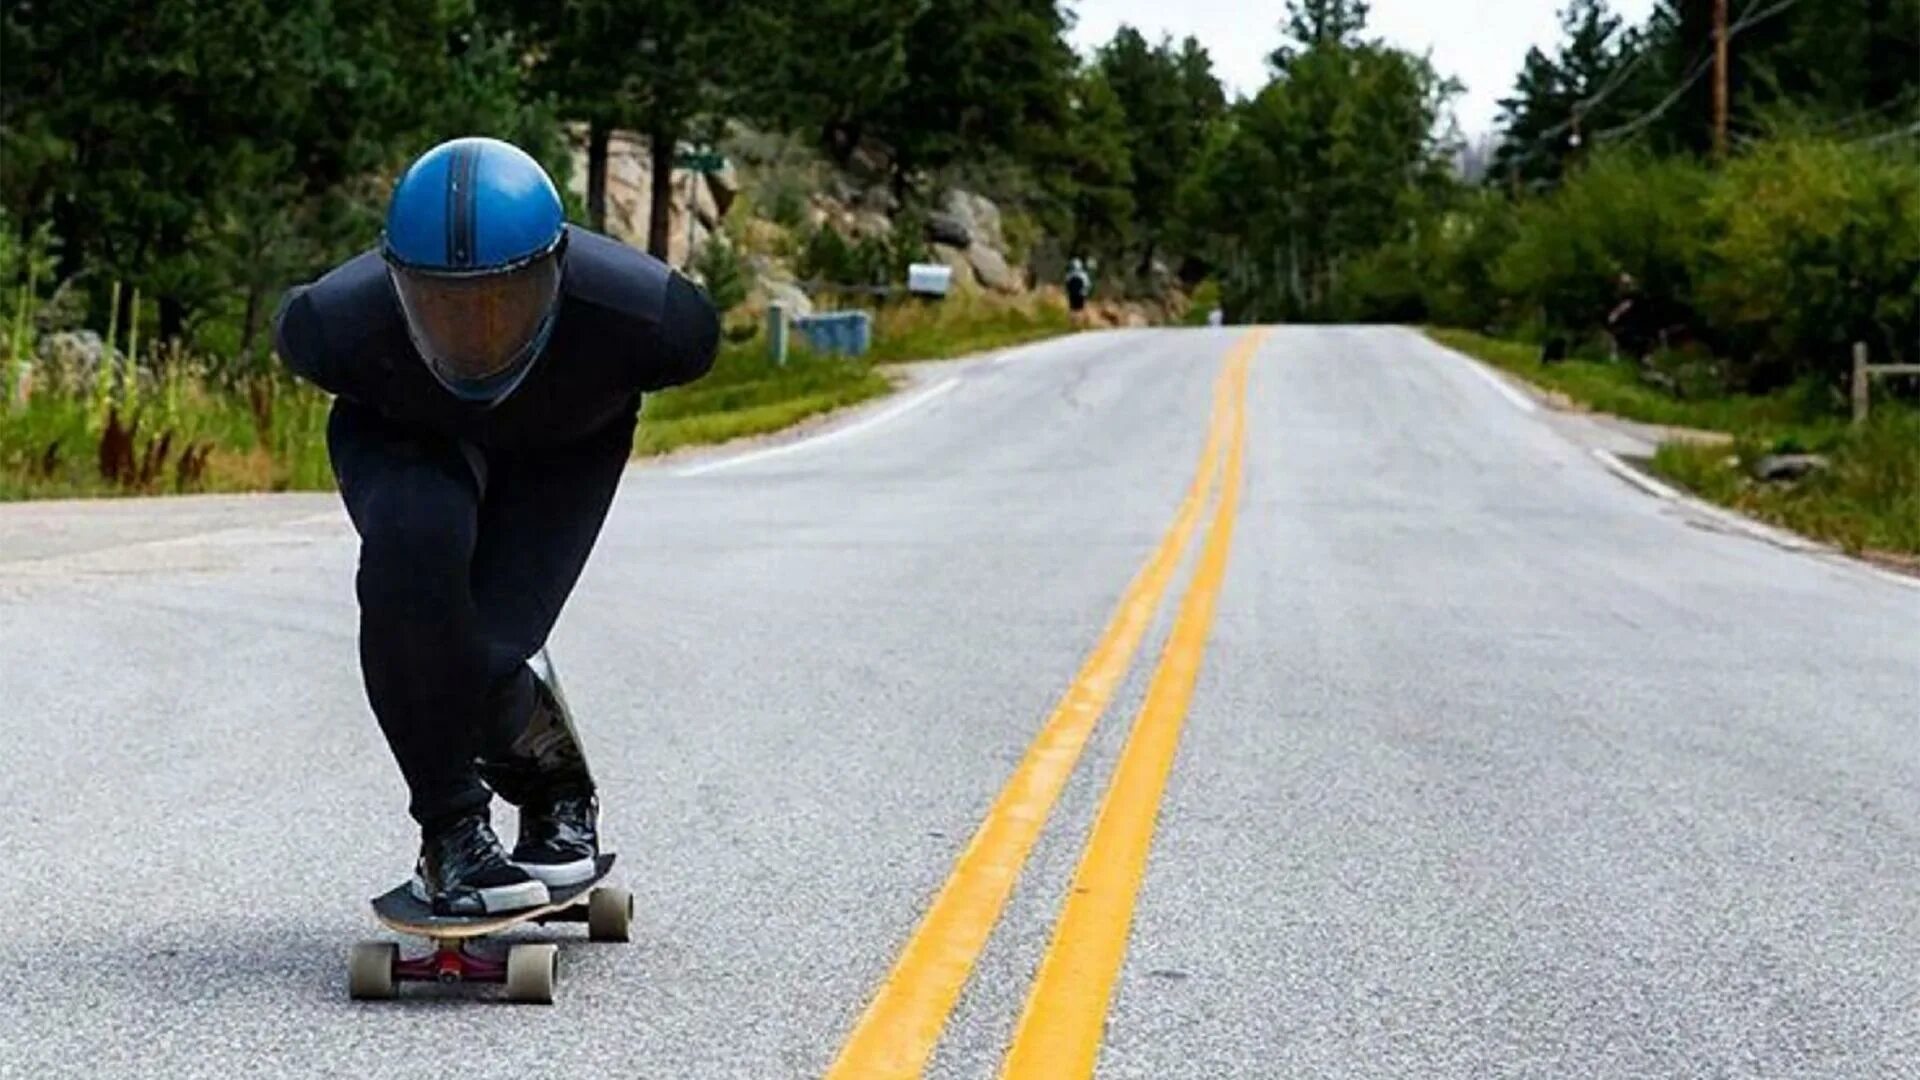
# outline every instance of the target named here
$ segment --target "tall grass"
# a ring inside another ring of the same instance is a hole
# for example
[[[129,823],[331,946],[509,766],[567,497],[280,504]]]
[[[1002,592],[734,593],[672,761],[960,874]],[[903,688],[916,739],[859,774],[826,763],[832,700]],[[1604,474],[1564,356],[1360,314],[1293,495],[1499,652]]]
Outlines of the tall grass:
[[[282,376],[264,377],[249,388],[223,389],[206,376],[207,367],[173,345],[134,361],[135,337],[124,352],[112,346],[121,329],[115,319],[100,364],[87,378],[45,385],[0,424],[0,499],[201,491],[327,490],[333,483],[325,447],[326,395]],[[948,357],[1047,337],[1070,329],[1064,309],[1049,300],[958,297],[944,303],[890,305],[876,312],[873,353],[860,359],[815,355],[796,342],[785,365],[774,365],[760,337],[724,346],[712,372],[695,384],[647,396],[634,451],[643,455],[774,431],[820,414],[887,393],[892,384],[878,364]],[[206,465],[190,477],[176,469],[162,471],[137,484],[102,474],[102,444],[130,426],[134,432],[131,454],[138,461],[165,437],[174,462],[187,447],[206,450]],[[263,432],[249,393],[260,396],[270,421]]]
[[[878,364],[950,358],[994,348],[1002,348],[1069,332],[1072,328],[1067,309],[1051,295],[1040,294],[1014,299],[962,293],[937,302],[911,302],[886,305],[875,314],[873,347],[869,359]]]
[[[133,455],[143,457],[164,438],[170,451],[165,468],[147,484],[130,485],[125,479],[103,475],[100,450],[108,423],[95,396],[52,392],[35,393],[0,424],[0,500],[196,491],[325,490],[333,483],[323,441],[328,401],[319,391],[283,381],[273,388],[273,422],[265,440],[260,437],[251,405],[242,397],[217,388],[186,370],[183,364],[169,370],[158,393],[145,393],[135,386],[109,402],[105,411],[119,427],[133,429]],[[176,464],[189,447],[206,451],[206,467],[184,484]],[[128,400],[135,406],[129,413],[119,411]]]
[[[1920,557],[1920,411],[1894,406],[1879,409],[1862,429],[1842,433],[1824,447],[1832,465],[1793,484],[1763,482],[1750,478],[1753,463],[1776,446],[1765,438],[1742,438],[1731,456],[1724,448],[1707,448],[1671,443],[1661,447],[1652,464],[1658,472],[1717,502],[1856,552],[1893,552]]]

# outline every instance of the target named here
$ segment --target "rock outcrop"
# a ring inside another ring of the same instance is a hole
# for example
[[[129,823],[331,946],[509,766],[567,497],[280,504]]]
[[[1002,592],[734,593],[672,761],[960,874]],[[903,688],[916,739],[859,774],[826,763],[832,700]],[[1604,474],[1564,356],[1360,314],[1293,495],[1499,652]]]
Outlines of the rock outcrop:
[[[750,313],[776,300],[794,311],[812,309],[793,266],[809,231],[830,228],[852,243],[897,241],[902,226],[901,207],[882,170],[858,158],[845,170],[835,169],[787,137],[743,132],[734,136],[725,169],[705,174],[676,170],[672,178],[668,260],[677,267],[687,267],[691,255],[710,242],[737,246],[757,280],[745,305]],[[951,268],[956,291],[982,290],[1015,296],[1031,288],[1028,271],[1009,257],[1002,211],[994,201],[975,191],[948,189],[934,208],[916,217],[933,260]],[[630,244],[646,246],[653,175],[645,140],[631,132],[614,132],[608,147],[606,231]],[[572,191],[584,199],[586,184],[586,130],[581,124],[568,129],[573,148]],[[735,212],[743,197],[751,203],[752,213]],[[1115,316],[1115,321],[1133,321],[1133,313]]]
[[[630,132],[617,131],[609,138],[606,193],[606,232],[641,249],[647,245],[651,214],[652,170],[646,140]],[[704,174],[675,170],[672,176],[672,199],[669,211],[669,241],[667,261],[678,268],[688,265],[691,251],[697,251],[712,235],[740,190],[738,173]],[[582,124],[568,127],[572,149],[571,192],[582,200],[586,199],[587,173],[586,130]]]

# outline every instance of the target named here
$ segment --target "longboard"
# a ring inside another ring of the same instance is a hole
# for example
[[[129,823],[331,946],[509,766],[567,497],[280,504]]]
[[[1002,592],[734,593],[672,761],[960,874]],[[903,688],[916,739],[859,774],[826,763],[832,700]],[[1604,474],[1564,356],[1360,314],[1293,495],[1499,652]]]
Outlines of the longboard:
[[[403,883],[370,901],[376,919],[397,933],[429,939],[435,946],[433,953],[411,958],[403,956],[395,942],[369,942],[354,946],[349,957],[349,994],[356,1000],[378,1000],[396,997],[398,983],[407,981],[504,983],[509,1001],[551,1004],[557,969],[557,945],[550,943],[518,943],[508,946],[504,959],[470,948],[468,943],[526,923],[587,922],[590,941],[623,943],[631,938],[632,898],[626,889],[599,885],[612,869],[615,855],[599,855],[593,878],[552,892],[548,904],[499,914],[460,916],[437,915]]]

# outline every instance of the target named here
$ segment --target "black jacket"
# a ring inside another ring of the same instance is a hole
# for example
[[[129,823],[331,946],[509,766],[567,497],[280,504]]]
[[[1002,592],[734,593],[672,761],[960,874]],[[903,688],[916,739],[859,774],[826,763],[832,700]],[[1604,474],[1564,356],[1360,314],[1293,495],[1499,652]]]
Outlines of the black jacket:
[[[563,266],[560,306],[549,342],[520,387],[492,407],[460,401],[439,385],[410,341],[399,304],[378,250],[362,252],[313,283],[290,290],[275,317],[275,346],[289,369],[330,393],[355,400],[397,422],[464,438],[482,446],[508,448],[562,445],[578,441],[637,411],[641,393],[693,381],[711,369],[718,343],[718,317],[702,292],[655,258],[591,231],[570,226]]]

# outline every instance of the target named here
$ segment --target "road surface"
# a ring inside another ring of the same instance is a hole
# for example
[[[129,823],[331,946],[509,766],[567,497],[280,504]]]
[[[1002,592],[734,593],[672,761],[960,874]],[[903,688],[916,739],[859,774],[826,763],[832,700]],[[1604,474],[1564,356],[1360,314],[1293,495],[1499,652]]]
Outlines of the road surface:
[[[639,921],[632,946],[563,945],[559,1005],[515,1008],[429,992],[400,1003],[351,1004],[343,991],[345,947],[377,933],[364,904],[411,866],[403,792],[361,698],[355,659],[351,532],[329,495],[0,507],[0,906],[0,1076],[731,1077],[1074,1075],[1097,1059],[1099,1077],[1920,1076],[1920,592],[1841,558],[1789,550],[1622,482],[1567,419],[1534,409],[1469,362],[1401,329],[1232,329],[1096,333],[924,371],[921,384],[821,438],[633,468],[552,647],[584,726]]]

